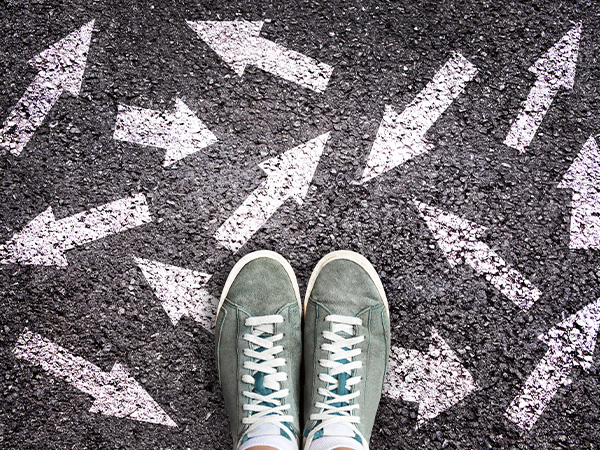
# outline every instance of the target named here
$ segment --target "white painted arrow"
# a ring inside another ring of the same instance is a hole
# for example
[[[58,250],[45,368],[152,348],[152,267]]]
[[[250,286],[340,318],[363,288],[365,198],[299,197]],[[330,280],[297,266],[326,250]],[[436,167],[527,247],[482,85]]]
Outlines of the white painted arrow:
[[[243,203],[216,232],[215,237],[222,245],[234,252],[238,251],[247,241],[271,216],[286,200],[292,197],[301,205],[306,194],[330,133],[326,133],[263,163],[259,166],[267,173],[268,177]]]
[[[40,367],[54,376],[61,378],[79,390],[95,398],[90,412],[103,414],[120,418],[126,418],[174,427],[178,426],[121,364],[115,363],[110,372],[104,372],[99,368],[80,357],[73,355],[65,349],[37,334],[25,329],[18,340],[13,352],[16,356]]]
[[[494,251],[478,239],[485,233],[486,229],[474,223],[424,204],[415,200],[414,203],[447,259],[450,265],[454,266],[466,263],[480,274],[484,275],[489,282],[516,305],[525,310],[529,309],[541,296],[541,292],[519,272],[513,268]]]
[[[560,387],[571,383],[569,376],[575,366],[579,366],[585,370],[589,370],[591,366],[598,332],[600,325],[600,298],[585,307],[553,328],[549,332],[538,337],[550,348],[526,381],[521,393],[511,403],[505,414],[507,418],[525,430],[530,430],[534,425]]]
[[[504,144],[522,152],[528,147],[542,122],[560,88],[569,89],[573,88],[575,76],[581,30],[581,22],[573,28],[528,70],[537,76],[536,80],[505,140]]]
[[[8,115],[0,130],[0,146],[17,156],[21,153],[37,129],[43,121],[64,90],[75,96],[79,95],[86,63],[94,23],[93,19],[80,29],[64,38],[29,61],[30,65],[35,66],[39,72],[18,102]]]
[[[600,151],[594,138],[591,135],[557,187],[573,190],[571,205],[570,239],[569,248],[574,249],[586,249],[591,248],[600,249]]]
[[[408,160],[431,150],[432,144],[427,143],[424,138],[425,134],[443,113],[464,90],[467,83],[474,78],[478,70],[460,54],[455,53],[449,61],[437,72],[433,78],[405,109],[400,115],[393,106],[386,106],[384,116],[380,125],[362,176],[361,184],[392,169]]]
[[[470,373],[463,366],[453,351],[433,327],[428,353],[422,353],[416,350],[397,347],[392,347],[390,356],[388,373],[384,392],[390,397],[419,404],[417,423],[417,427],[448,409],[476,390],[476,385]]]
[[[325,91],[331,75],[333,67],[291,50],[266,39],[259,37],[264,21],[213,21],[197,22],[187,21],[190,28],[194,31],[235,71],[238,76],[242,76],[247,65],[252,65],[282,78],[318,92]]]
[[[16,234],[7,242],[0,246],[0,264],[9,264],[16,263],[33,265],[68,266],[64,252],[75,247],[151,222],[152,220],[144,194],[137,194],[136,196],[115,201],[57,221],[50,207],[27,224],[23,230]]]
[[[170,115],[157,111],[119,104],[114,134],[114,139],[142,145],[158,147],[166,150],[164,165],[166,167],[216,142],[217,138],[193,112],[180,99],[176,99],[174,112]]]
[[[211,275],[175,266],[135,257],[134,260],[141,270],[145,278],[162,304],[172,323],[175,327],[183,316],[189,316],[208,330],[213,329],[217,306],[218,302],[204,287],[211,277]]]

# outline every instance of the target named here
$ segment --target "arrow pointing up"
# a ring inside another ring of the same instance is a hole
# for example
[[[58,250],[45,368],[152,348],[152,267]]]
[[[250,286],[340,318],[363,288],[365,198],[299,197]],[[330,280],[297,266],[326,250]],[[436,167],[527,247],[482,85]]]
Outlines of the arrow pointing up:
[[[293,198],[301,205],[306,194],[330,133],[326,133],[263,163],[259,166],[267,173],[268,177],[244,202],[227,220],[216,232],[215,237],[221,244],[234,252],[238,251],[247,241],[287,199]]]
[[[574,84],[580,37],[582,27],[580,23],[573,28],[529,69],[537,78],[524,104],[504,141],[505,144],[522,152],[528,147],[542,122],[545,115],[548,111],[553,100],[560,88],[572,89]]]
[[[152,220],[144,194],[139,194],[133,197],[121,199],[57,221],[50,207],[27,224],[25,228],[0,247],[0,264],[9,264],[16,263],[34,265],[65,266],[69,265],[63,252],[86,243],[148,223]]]
[[[165,309],[175,327],[183,316],[190,316],[208,330],[213,329],[217,306],[218,302],[204,287],[212,275],[141,258],[133,258]]]
[[[385,393],[392,398],[406,401],[419,403],[417,427],[448,409],[476,390],[476,386],[472,376],[463,366],[453,351],[433,327],[428,353],[422,353],[416,350],[393,347],[391,351]]]
[[[119,105],[114,135],[114,139],[142,145],[155,146],[166,150],[164,165],[166,167],[216,142],[217,138],[191,110],[180,99],[176,99],[175,110],[172,114],[166,114],[153,110],[124,105]]]
[[[500,256],[484,243],[479,240],[486,230],[485,228],[452,214],[437,209],[415,200],[415,204],[448,261],[453,267],[460,264],[467,264],[480,274],[483,274],[488,281],[520,308],[527,310],[540,298],[541,292],[520,273],[505,262]]]
[[[264,22],[260,21],[251,22],[247,21],[213,21],[197,22],[187,21],[190,28],[194,31],[235,71],[238,76],[242,76],[247,65],[253,65],[287,80],[318,92],[325,90],[332,72],[332,67],[299,53],[285,48],[269,40],[259,37]]]
[[[111,371],[107,373],[84,359],[73,355],[63,348],[26,328],[21,335],[14,349],[15,356],[24,359],[57,377],[61,378],[79,390],[95,398],[90,412],[99,413],[121,418],[129,418],[134,420],[175,427],[176,424],[121,364],[115,363]]]
[[[21,153],[37,129],[43,122],[48,113],[61,95],[64,90],[75,96],[79,95],[86,63],[94,23],[93,19],[80,29],[64,38],[29,61],[31,65],[37,68],[39,72],[18,102],[8,115],[0,130],[0,146],[17,156]]]
[[[583,249],[591,248],[600,249],[600,151],[594,138],[591,135],[557,187],[565,189],[569,188],[573,190],[571,205],[572,212],[571,217],[569,248],[574,249],[578,248]]]
[[[570,384],[569,376],[575,366],[579,366],[585,370],[589,370],[592,362],[598,332],[600,325],[600,298],[594,302],[588,305],[553,328],[549,332],[538,337],[550,348],[527,380],[520,395],[514,399],[505,414],[507,418],[523,429],[530,430],[539,418],[548,404],[561,386]]]
[[[427,132],[443,113],[463,91],[467,83],[474,78],[478,69],[460,54],[456,53],[435,75],[427,85],[404,110],[401,114],[397,113],[393,106],[386,106],[384,115],[362,176],[361,184],[394,168],[412,158],[429,151],[432,147],[424,138]]]

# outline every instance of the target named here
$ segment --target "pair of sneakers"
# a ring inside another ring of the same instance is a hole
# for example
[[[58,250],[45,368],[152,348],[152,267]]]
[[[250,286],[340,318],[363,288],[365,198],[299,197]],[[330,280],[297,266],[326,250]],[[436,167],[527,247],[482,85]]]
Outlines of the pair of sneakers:
[[[390,330],[388,305],[382,284],[375,270],[365,257],[350,251],[333,252],[321,259],[311,275],[303,306],[295,275],[291,266],[281,255],[268,251],[258,251],[245,256],[233,268],[226,282],[217,311],[216,330],[216,354],[218,371],[233,438],[234,450],[244,450],[259,446],[266,446],[281,450],[297,450],[301,446],[306,450],[329,450],[339,448],[367,450],[385,376],[390,347]]]

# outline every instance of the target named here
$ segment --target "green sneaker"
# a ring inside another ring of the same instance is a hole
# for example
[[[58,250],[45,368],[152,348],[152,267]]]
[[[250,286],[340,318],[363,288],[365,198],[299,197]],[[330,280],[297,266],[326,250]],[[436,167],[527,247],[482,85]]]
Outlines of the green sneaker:
[[[270,251],[258,251],[245,256],[234,266],[224,286],[217,312],[215,331],[217,369],[233,436],[234,450],[246,448],[250,445],[266,445],[267,440],[283,448],[298,448],[300,387],[299,381],[302,344],[301,331],[301,303],[298,285],[292,267],[282,256]]]
[[[345,447],[368,450],[370,437],[382,391],[390,348],[390,327],[388,305],[383,286],[375,270],[365,257],[350,251],[337,251],[327,255],[316,265],[309,282],[304,303],[304,359],[305,365],[304,414],[304,448],[308,450],[327,448]]]

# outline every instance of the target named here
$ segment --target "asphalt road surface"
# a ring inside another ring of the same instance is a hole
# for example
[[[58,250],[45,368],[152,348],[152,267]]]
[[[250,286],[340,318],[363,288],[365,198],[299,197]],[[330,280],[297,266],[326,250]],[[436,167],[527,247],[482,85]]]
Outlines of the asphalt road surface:
[[[0,394],[0,448],[11,449],[226,449],[232,446],[213,356],[214,302],[230,269],[243,254],[260,249],[276,250],[291,261],[303,289],[316,262],[329,251],[349,248],[365,255],[379,271],[390,302],[393,350],[386,393],[380,405],[371,443],[372,449],[599,449],[600,441],[600,354],[596,344],[599,324],[600,154],[596,141],[600,128],[600,5],[594,1],[201,1],[4,1],[0,9]]]

